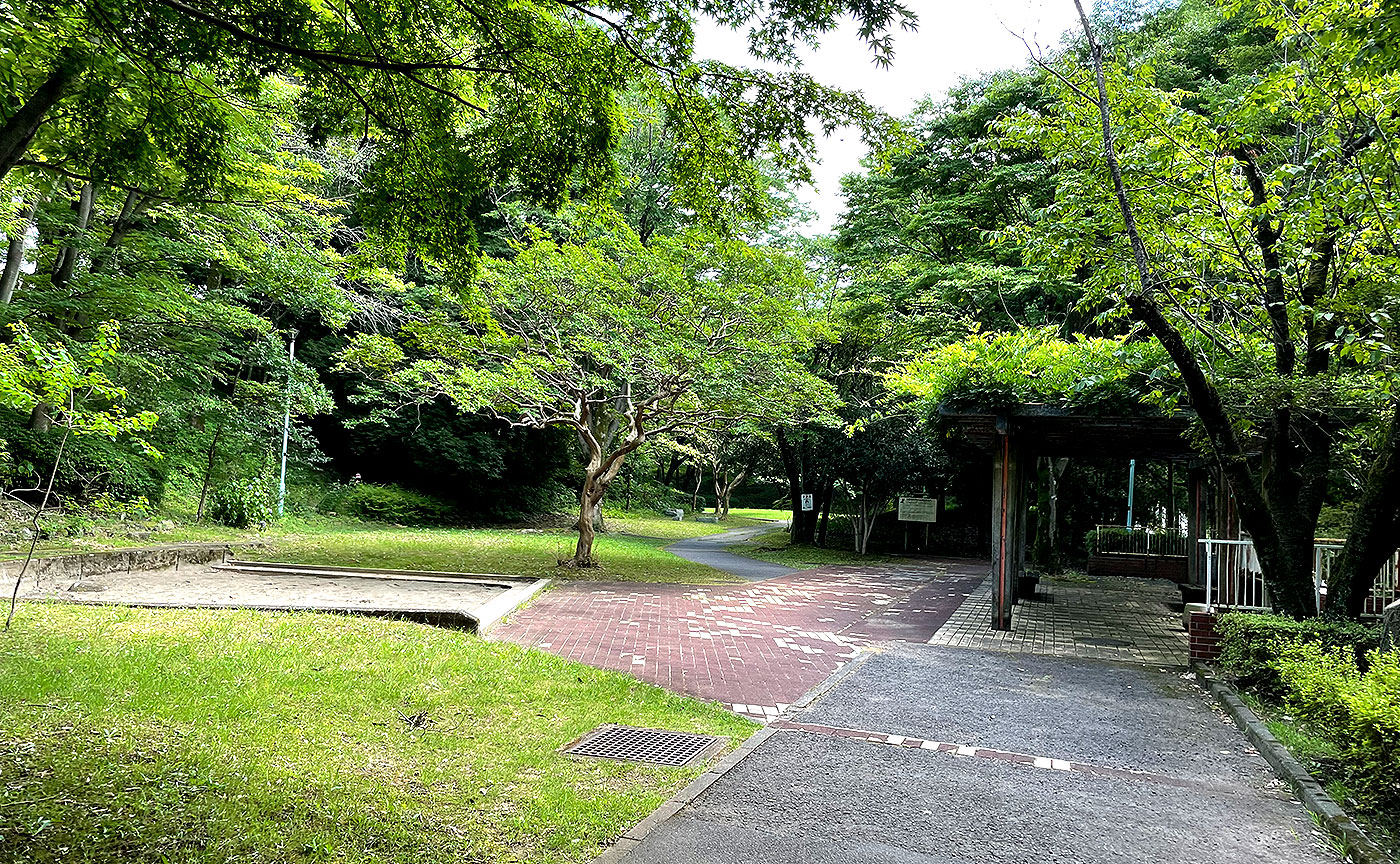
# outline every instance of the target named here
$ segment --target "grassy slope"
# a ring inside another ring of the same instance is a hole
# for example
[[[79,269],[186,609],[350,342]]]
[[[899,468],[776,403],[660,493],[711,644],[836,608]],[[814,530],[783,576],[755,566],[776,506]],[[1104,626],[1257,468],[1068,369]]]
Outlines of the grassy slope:
[[[677,558],[661,548],[678,539],[707,535],[758,523],[734,518],[724,524],[676,522],[663,517],[633,514],[608,519],[609,534],[599,536],[594,549],[603,566],[585,571],[559,569],[558,560],[571,556],[576,535],[568,529],[411,529],[319,517],[310,520],[290,519],[263,534],[234,532],[226,529],[177,527],[174,533],[153,535],[148,541],[104,541],[103,545],[148,545],[194,539],[261,539],[271,544],[266,548],[241,553],[249,557],[305,563],[434,570],[609,580],[705,583],[733,582],[734,576]],[[61,546],[48,551],[69,552],[98,548],[90,544],[81,547]]]
[[[791,512],[786,510],[755,508],[734,508],[729,511],[731,517],[764,521],[780,521],[785,522],[791,518]]]
[[[309,614],[139,610],[27,604],[9,633],[0,637],[0,861],[164,861],[551,862],[586,860],[699,772],[565,758],[556,749],[600,723],[611,722],[720,734],[739,741],[756,727],[727,712],[636,681],[537,652],[409,623]],[[400,718],[425,711],[432,724],[416,731]]]

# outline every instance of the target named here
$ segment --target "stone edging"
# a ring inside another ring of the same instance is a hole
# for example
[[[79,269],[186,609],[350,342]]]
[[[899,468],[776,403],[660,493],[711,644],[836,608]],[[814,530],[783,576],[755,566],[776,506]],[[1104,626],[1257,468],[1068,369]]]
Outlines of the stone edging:
[[[203,564],[223,559],[232,549],[264,545],[261,541],[231,541],[227,542],[197,542],[148,547],[120,548],[37,557],[30,564],[25,577],[34,580],[49,578],[70,578],[79,579],[124,570],[137,570],[177,568],[182,564]],[[0,572],[7,574],[17,572],[23,559],[0,560]]]
[[[1221,705],[1278,775],[1290,785],[1308,810],[1317,816],[1321,824],[1342,846],[1350,860],[1362,864],[1392,864],[1392,860],[1331,797],[1308,771],[1270,731],[1243,701],[1231,686],[1217,678],[1210,667],[1198,661],[1192,661],[1191,667],[1199,680],[1205,684]]]
[[[593,860],[590,864],[617,864],[655,828],[681,810],[779,730],[772,726],[766,726],[749,737],[741,744],[651,813]],[[843,664],[795,703],[792,708],[804,708],[809,706],[836,686],[874,654],[867,650],[863,655]]]

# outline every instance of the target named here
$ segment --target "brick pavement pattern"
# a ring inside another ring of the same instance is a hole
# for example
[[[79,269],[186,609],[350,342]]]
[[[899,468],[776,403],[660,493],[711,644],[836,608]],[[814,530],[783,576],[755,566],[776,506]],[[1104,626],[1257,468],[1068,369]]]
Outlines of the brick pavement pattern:
[[[518,612],[492,632],[492,638],[539,649],[597,667],[627,672],[651,683],[703,699],[720,701],[737,712],[767,720],[779,714],[866,645],[887,640],[926,642],[986,577],[986,562],[951,560],[889,565],[876,568],[826,567],[744,585],[703,586],[584,582],[561,585]]]

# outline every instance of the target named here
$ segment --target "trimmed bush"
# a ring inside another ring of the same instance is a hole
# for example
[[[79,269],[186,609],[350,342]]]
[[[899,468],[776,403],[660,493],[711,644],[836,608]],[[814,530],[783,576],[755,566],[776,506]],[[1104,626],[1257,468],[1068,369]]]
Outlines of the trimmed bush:
[[[1349,648],[1324,648],[1320,643],[1307,642],[1288,645],[1282,649],[1276,664],[1287,708],[1302,720],[1319,725],[1325,729],[1342,728],[1350,715],[1345,695],[1357,685],[1361,677],[1356,658]]]
[[[1341,756],[1343,776],[1359,803],[1375,812],[1393,812],[1400,807],[1400,655],[1374,652],[1367,657],[1369,668],[1363,674],[1347,649],[1324,649],[1314,642],[1290,646],[1284,651],[1278,663],[1286,707],[1312,726],[1314,731],[1335,743]]]
[[[1400,654],[1393,652],[1371,654],[1371,668],[1344,697],[1349,713],[1343,748],[1348,768],[1362,804],[1379,812],[1400,812]]]
[[[416,527],[453,524],[459,521],[457,511],[450,504],[424,494],[393,485],[357,484],[344,490],[342,494],[329,496],[321,502],[321,509],[370,521],[386,522]]]
[[[1325,649],[1338,649],[1350,654],[1353,664],[1365,668],[1367,653],[1379,646],[1379,628],[1348,621],[1325,618],[1294,619],[1286,616],[1258,613],[1234,612],[1220,615],[1217,621],[1217,630],[1221,638],[1220,666],[1235,677],[1239,684],[1268,699],[1278,700],[1284,696],[1285,688],[1280,676],[1280,659],[1291,645],[1313,644]]]

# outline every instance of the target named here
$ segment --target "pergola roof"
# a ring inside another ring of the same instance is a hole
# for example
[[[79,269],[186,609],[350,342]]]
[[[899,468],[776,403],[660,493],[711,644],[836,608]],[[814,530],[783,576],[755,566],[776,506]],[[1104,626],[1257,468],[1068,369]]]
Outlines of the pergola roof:
[[[940,414],[962,430],[970,442],[982,449],[993,450],[1002,435],[1011,434],[1024,454],[1036,456],[1069,457],[1111,457],[1153,459],[1187,459],[1198,455],[1184,436],[1194,415],[1187,413],[1164,415],[1090,415],[1045,405],[1025,404],[1001,410],[940,410]]]

